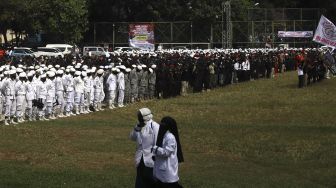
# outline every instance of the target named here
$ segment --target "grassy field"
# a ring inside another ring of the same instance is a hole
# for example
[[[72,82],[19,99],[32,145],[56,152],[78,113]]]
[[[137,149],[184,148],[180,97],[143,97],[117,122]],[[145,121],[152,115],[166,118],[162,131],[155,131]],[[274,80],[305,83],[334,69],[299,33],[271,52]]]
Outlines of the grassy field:
[[[111,110],[47,122],[38,122],[22,124],[16,127],[8,126],[0,126],[0,188],[11,187],[15,188],[26,187],[107,187],[126,188],[133,187],[135,178],[134,158],[135,144],[128,139],[129,132],[136,123],[136,112],[138,108],[146,106],[152,109],[156,122],[166,115],[175,117],[181,130],[180,134],[186,162],[180,165],[181,184],[188,188],[259,187],[336,187],[336,86],[336,79],[327,80],[304,89],[296,89],[297,79],[296,72],[291,72],[271,80],[260,80],[234,85],[204,93],[164,100],[139,103],[121,109]]]

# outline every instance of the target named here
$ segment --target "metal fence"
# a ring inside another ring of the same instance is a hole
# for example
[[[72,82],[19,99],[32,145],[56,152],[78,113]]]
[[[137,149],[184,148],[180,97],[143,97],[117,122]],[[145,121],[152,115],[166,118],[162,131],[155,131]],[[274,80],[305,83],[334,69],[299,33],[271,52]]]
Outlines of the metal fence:
[[[315,46],[311,38],[306,39],[282,38],[277,37],[278,31],[315,31],[320,17],[324,10],[318,9],[248,9],[247,18],[243,21],[232,19],[231,23],[232,27],[232,47],[236,48],[253,47],[265,47],[265,40],[271,40],[274,47],[280,44],[287,44],[292,47],[302,47]],[[155,27],[155,41],[156,45],[163,43],[187,43],[192,44],[191,47],[207,48],[207,45],[197,45],[197,43],[209,43],[211,48],[220,48],[224,46],[223,41],[225,41],[227,24],[225,20],[211,23],[184,21],[174,22],[154,22]],[[119,46],[128,46],[128,42],[129,22],[119,22],[115,23],[107,22],[98,22],[93,25],[94,34],[93,39],[93,44],[108,46],[112,48]]]

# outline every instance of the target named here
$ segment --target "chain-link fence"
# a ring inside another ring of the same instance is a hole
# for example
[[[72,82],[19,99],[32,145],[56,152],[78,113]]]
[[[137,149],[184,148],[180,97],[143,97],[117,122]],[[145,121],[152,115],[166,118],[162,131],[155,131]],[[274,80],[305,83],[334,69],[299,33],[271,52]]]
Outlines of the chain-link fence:
[[[324,10],[318,9],[259,9],[248,9],[247,19],[243,21],[232,19],[232,47],[236,48],[253,47],[264,47],[267,40],[271,40],[271,44],[274,48],[280,44],[287,44],[292,47],[301,47],[316,46],[317,44],[313,43],[311,38],[277,38],[278,31],[315,31],[320,17]],[[226,41],[226,27],[227,25],[225,19],[211,23],[205,22],[193,22],[189,21],[171,22],[154,22],[155,34],[155,42],[156,46],[162,43],[175,43],[192,44],[188,47],[198,48],[206,48],[209,46],[212,48],[221,48]],[[129,23],[125,22],[112,23],[110,22],[99,22],[94,24],[93,28],[94,32],[93,41],[94,45],[103,45],[112,48],[120,46],[128,46],[129,32]],[[208,43],[211,45],[197,45],[197,43]]]

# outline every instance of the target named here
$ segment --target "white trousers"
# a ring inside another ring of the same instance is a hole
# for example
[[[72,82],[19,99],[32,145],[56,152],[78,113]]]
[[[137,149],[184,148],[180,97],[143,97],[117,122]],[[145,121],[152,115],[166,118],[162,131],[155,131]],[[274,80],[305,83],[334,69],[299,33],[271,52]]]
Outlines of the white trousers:
[[[118,103],[119,107],[121,105],[123,105],[125,93],[124,90],[120,89],[119,88],[118,97]]]
[[[25,97],[24,95],[20,95],[16,97],[16,117],[23,117],[25,108]]]
[[[5,115],[6,117],[13,116],[15,115],[16,109],[16,102],[13,97],[9,96],[6,96],[5,99]]]
[[[65,111],[67,112],[71,112],[73,108],[74,98],[74,92],[72,91],[68,92],[66,92],[66,104]]]

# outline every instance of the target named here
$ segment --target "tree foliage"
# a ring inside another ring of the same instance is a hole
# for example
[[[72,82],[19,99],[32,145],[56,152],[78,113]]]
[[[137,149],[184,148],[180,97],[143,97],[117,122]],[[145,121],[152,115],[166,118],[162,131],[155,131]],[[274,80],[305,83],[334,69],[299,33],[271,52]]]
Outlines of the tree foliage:
[[[125,0],[121,1],[99,0],[89,0],[90,21],[111,21],[115,22],[126,21],[134,22],[132,21],[186,21],[190,20],[195,21],[204,21],[211,22],[216,20],[222,14],[222,4],[223,0],[147,0]],[[233,16],[241,17],[246,13],[245,9],[252,5],[252,0],[231,0],[232,7],[237,10]]]
[[[70,43],[79,41],[83,38],[83,34],[86,30],[88,21],[87,18],[88,9],[86,1],[80,0],[7,0],[0,0],[1,7],[0,10],[0,30],[3,35],[9,29],[14,31],[16,35],[22,33],[33,35],[39,33],[43,33],[54,36],[53,39]]]
[[[0,33],[5,34],[8,29],[12,30],[17,34],[24,33],[29,34],[44,33],[51,37],[55,41],[69,42],[72,43],[81,41],[85,32],[89,27],[88,23],[99,22],[137,22],[160,21],[195,21],[199,23],[212,23],[216,21],[220,21],[223,11],[222,4],[226,0],[120,0],[22,0],[0,0]],[[247,8],[252,8],[258,1],[260,8],[323,8],[327,9],[326,16],[332,20],[335,16],[336,1],[332,0],[316,1],[294,0],[231,0],[232,12],[232,20],[247,20]]]

